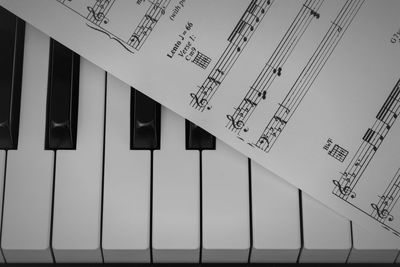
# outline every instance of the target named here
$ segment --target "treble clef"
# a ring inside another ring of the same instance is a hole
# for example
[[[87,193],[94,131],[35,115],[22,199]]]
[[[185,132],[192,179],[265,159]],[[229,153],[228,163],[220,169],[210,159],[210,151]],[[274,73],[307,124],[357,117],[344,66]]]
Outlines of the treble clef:
[[[350,195],[351,198],[355,198],[356,197],[356,193],[352,191],[352,190],[349,186],[345,185],[347,186],[342,186],[339,181],[335,180],[333,180],[333,184],[338,187],[338,191],[339,190],[341,194],[345,196]]]
[[[232,125],[235,129],[239,129],[239,130],[243,128],[244,124],[244,122],[240,120],[238,120],[236,121],[234,117],[230,115],[225,116],[229,119],[228,120],[232,123]]]
[[[209,102],[205,99],[204,98],[200,99],[199,99],[197,95],[193,93],[190,93],[191,98],[193,99],[198,107],[203,107],[207,105],[208,103]]]
[[[378,205],[374,203],[371,203],[371,207],[375,210],[379,218],[384,219],[388,219],[389,221],[393,221],[394,219],[393,215],[391,215],[387,209],[383,208],[384,209],[379,209]]]
[[[100,11],[96,13],[96,12],[92,7],[88,6],[87,5],[87,10],[88,10],[91,15],[92,13],[93,18],[97,21],[103,21],[106,25],[109,21],[109,19],[105,17],[104,13]]]

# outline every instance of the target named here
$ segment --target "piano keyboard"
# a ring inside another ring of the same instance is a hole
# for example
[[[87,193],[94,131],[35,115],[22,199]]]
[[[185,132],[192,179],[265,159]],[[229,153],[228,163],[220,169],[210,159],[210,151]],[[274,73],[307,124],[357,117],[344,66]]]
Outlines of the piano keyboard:
[[[319,262],[324,263],[367,262],[394,263],[400,250],[394,242],[373,236],[248,159],[201,129],[166,109],[46,36],[1,8],[0,13],[1,49],[0,86],[0,149],[1,261],[12,263],[89,262],[93,263],[130,262],[153,263],[178,262],[201,263],[215,262],[262,263],[266,262],[303,263]]]

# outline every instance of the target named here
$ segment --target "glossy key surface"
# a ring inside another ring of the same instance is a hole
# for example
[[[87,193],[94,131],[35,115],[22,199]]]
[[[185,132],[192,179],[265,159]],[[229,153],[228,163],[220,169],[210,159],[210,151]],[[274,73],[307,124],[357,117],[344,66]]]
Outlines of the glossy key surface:
[[[160,104],[159,104],[140,92],[132,88],[131,97],[131,149],[137,149],[152,150],[160,148],[160,128],[161,118],[160,112],[161,108]]]
[[[186,149],[193,150],[214,150],[215,148],[215,137],[200,127],[193,123],[187,120],[185,121],[186,137]]]
[[[14,15],[0,6],[0,34],[1,38],[0,47],[0,128],[0,149],[16,149],[18,142],[18,135],[20,115],[21,88],[24,50],[25,23]]]
[[[51,38],[50,45],[50,57],[48,81],[47,113],[46,128],[46,149],[75,149],[76,145],[77,126],[78,114],[79,80],[80,57],[75,53]]]

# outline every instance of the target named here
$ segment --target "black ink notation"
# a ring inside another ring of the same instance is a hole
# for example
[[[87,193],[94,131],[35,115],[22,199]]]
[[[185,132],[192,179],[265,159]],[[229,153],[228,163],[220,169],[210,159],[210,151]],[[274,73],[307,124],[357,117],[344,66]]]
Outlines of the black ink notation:
[[[282,75],[284,65],[294,50],[296,46],[314,18],[317,18],[316,14],[320,15],[317,12],[323,4],[324,0],[306,0],[301,7],[298,13],[271,56],[269,58],[265,65],[237,107],[235,107],[235,112],[229,115],[236,120],[239,118],[246,124],[259,103],[266,98],[267,93],[274,80]],[[241,134],[241,129],[234,128],[229,120],[226,127],[237,134]]]
[[[209,102],[214,95],[245,47],[255,32],[258,26],[268,11],[274,0],[252,0],[232,32],[228,38],[228,45],[215,65],[196,93],[192,93],[199,97],[204,94],[202,90],[207,90],[207,102]],[[192,107],[202,112],[204,111],[206,107],[198,105],[193,96],[190,104]]]
[[[390,130],[396,119],[400,113],[400,79],[393,89],[376,116],[375,121],[371,128],[368,128],[362,138],[362,142],[354,156],[344,172],[341,175],[332,193],[343,200],[348,201],[348,196],[342,192],[341,193],[340,187],[348,187],[353,191],[365,171]]]
[[[347,29],[363,4],[364,0],[347,0],[343,6],[335,19],[335,26],[333,23],[326,33],[322,40],[302,71],[293,85],[283,100],[278,106],[274,114],[270,119],[267,125],[256,142],[255,141],[255,146],[268,153],[276,142],[293,115],[325,65],[340,41],[346,30],[337,31],[336,29],[338,24],[343,29]]]
[[[391,214],[398,201],[400,197],[400,169],[398,169],[396,173],[391,180],[382,195],[378,196],[379,198],[378,202],[374,203],[371,203],[372,210],[370,216],[381,223],[385,223],[387,219],[389,222],[394,220],[394,216]]]

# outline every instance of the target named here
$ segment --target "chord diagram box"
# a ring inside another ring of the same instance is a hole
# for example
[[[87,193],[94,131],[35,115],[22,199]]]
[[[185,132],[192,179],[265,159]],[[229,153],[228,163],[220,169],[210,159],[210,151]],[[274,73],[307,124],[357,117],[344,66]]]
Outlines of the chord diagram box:
[[[328,154],[337,160],[341,162],[343,162],[347,156],[348,155],[348,151],[342,147],[337,144],[335,144],[333,148],[328,152]]]

